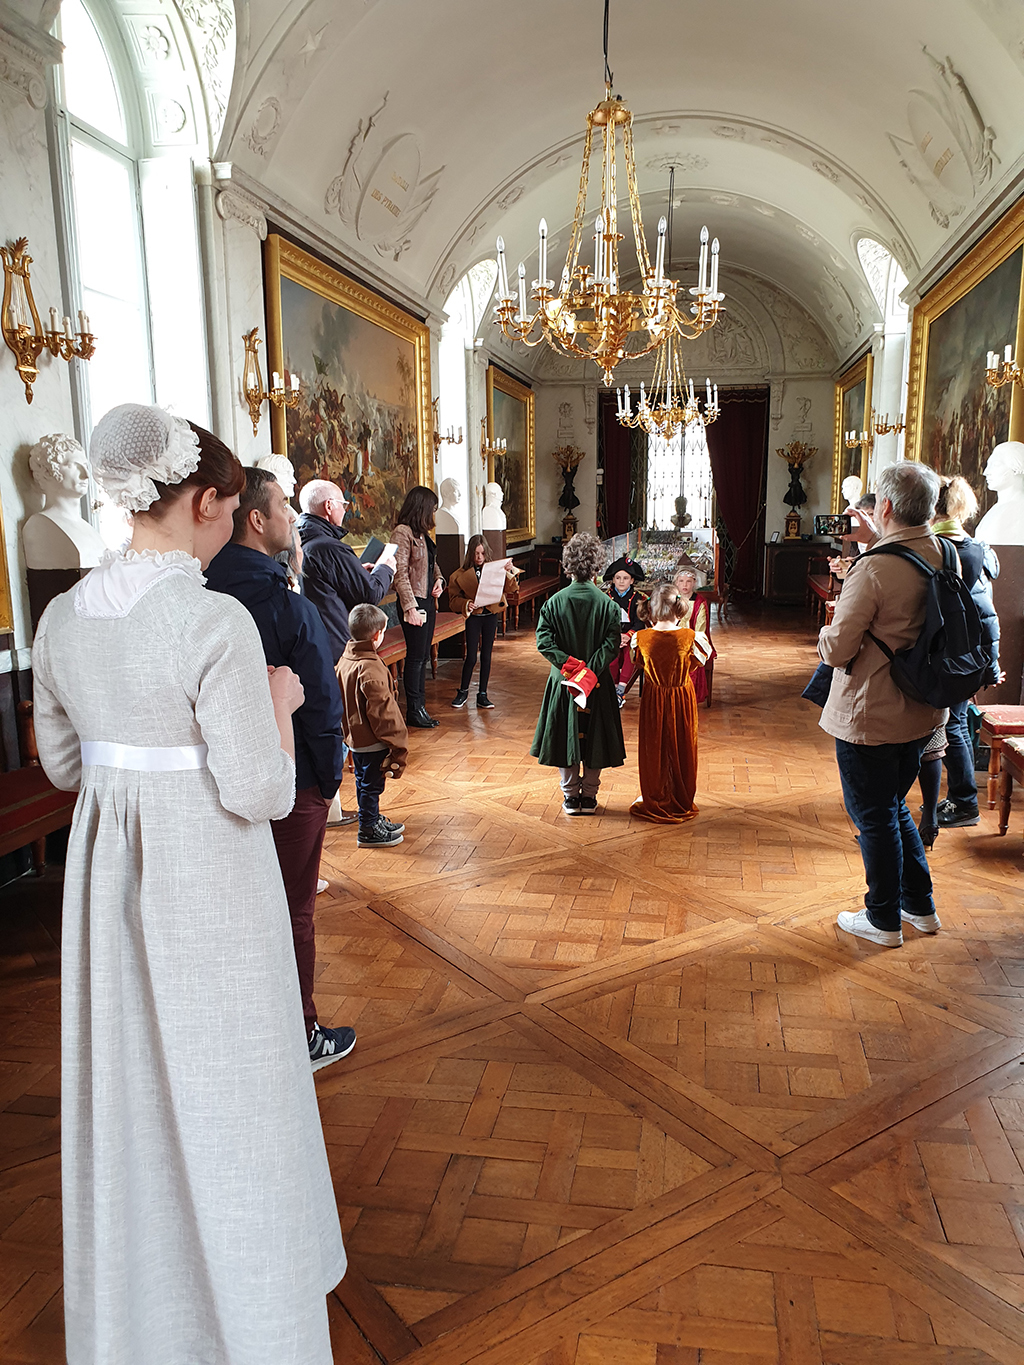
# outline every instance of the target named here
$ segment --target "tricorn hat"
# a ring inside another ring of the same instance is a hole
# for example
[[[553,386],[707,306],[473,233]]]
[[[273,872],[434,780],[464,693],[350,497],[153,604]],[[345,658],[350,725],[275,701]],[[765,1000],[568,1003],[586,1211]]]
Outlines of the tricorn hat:
[[[608,566],[603,576],[605,582],[610,582],[617,572],[624,571],[630,574],[635,583],[642,581],[646,578],[646,573],[642,565],[624,555]]]

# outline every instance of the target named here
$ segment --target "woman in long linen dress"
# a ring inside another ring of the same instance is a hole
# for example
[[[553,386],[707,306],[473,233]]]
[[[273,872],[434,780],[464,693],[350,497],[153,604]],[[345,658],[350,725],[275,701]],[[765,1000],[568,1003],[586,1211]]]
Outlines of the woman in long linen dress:
[[[691,677],[695,632],[683,625],[688,605],[672,584],[661,583],[654,589],[647,610],[653,626],[637,633],[636,645],[644,667],[644,682],[640,700],[638,765],[642,798],[631,805],[631,814],[658,823],[681,823],[699,814],[694,801],[697,771],[697,704]]]
[[[236,458],[214,437],[156,408],[125,405],[102,419],[91,442],[95,472],[116,501],[136,512],[131,550],[113,555],[44,612],[33,649],[36,730],[42,766],[59,789],[79,791],[66,862],[62,945],[62,1153],[66,1344],[68,1365],[328,1365],[332,1361],[325,1297],[345,1271],[345,1257],[309,1063],[285,894],[268,821],[288,814],[295,796],[290,713],[302,702],[302,687],[287,668],[268,673],[255,623],[233,598],[205,591],[201,568],[228,539],[244,475]]]

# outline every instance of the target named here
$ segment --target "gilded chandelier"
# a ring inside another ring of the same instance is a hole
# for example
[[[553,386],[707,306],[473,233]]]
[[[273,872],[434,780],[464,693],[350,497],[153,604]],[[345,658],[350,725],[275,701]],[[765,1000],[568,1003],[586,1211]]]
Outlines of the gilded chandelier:
[[[503,238],[497,238],[498,298],[494,318],[507,337],[532,348],[544,341],[566,356],[593,360],[602,370],[605,384],[611,384],[614,368],[625,359],[649,354],[674,334],[692,340],[715,324],[724,295],[718,293],[719,244],[716,238],[709,253],[707,228],[701,232],[699,284],[689,291],[694,300],[685,315],[677,304],[678,283],[665,276],[666,221],[660,220],[655,264],[652,268],[643,227],[632,134],[632,114],[623,101],[611,93],[612,76],[607,63],[608,0],[605,0],[605,99],[588,114],[582,169],[568,252],[557,290],[548,276],[548,233],[545,219],[539,226],[539,267],[530,298],[536,306],[530,313],[527,297],[525,264],[518,264],[518,293],[510,290]],[[616,183],[617,140],[620,133],[635,248],[643,288],[637,293],[621,288]],[[595,222],[593,267],[580,261],[586,227],[588,186],[595,131],[600,130],[603,147],[600,209]]]
[[[657,352],[653,381],[649,393],[641,380],[638,404],[634,412],[629,386],[617,389],[617,419],[622,426],[641,428],[651,434],[668,440],[690,425],[701,421],[704,426],[712,424],[720,414],[717,383],[713,387],[710,380],[706,379],[706,400],[702,412],[692,379],[687,380],[681,359],[678,337],[674,332]]]

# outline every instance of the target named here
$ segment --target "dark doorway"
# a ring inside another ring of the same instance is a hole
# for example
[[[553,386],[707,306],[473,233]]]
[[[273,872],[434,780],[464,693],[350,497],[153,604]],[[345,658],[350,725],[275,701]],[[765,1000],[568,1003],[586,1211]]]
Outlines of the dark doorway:
[[[605,540],[645,525],[647,482],[647,432],[626,427],[617,421],[617,402],[615,393],[599,393],[598,462],[603,469],[603,481],[598,500],[598,534]]]
[[[760,595],[762,590],[762,568],[765,515],[770,397],[769,387],[720,389],[719,397],[721,416],[706,430],[715,490],[724,578],[734,592]]]

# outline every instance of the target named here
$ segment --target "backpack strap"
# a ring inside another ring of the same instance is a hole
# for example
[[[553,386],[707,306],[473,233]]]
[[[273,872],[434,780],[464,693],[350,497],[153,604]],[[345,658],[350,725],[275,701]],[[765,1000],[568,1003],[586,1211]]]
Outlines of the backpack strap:
[[[923,572],[930,581],[941,571],[926,562],[923,558],[900,543],[888,545],[875,547],[863,553],[861,559],[868,555],[889,555],[898,557],[912,564]],[[951,543],[941,537],[937,537],[943,556],[942,570],[955,569],[958,561],[955,549]],[[869,630],[864,633],[883,653],[891,663],[895,657],[894,652]]]

